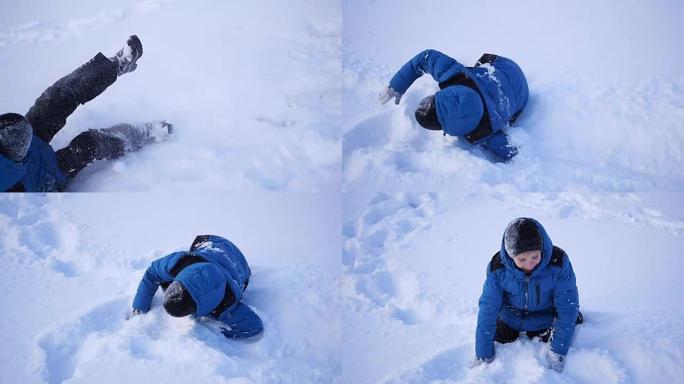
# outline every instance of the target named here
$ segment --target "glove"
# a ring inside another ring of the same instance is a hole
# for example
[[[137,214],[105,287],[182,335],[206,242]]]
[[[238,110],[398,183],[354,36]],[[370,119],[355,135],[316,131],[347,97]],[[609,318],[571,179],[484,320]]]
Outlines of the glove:
[[[489,357],[491,358],[477,358],[472,362],[471,367],[472,368],[484,364],[488,364],[494,361],[494,357]]]
[[[143,313],[143,312],[137,309],[133,309],[127,316],[126,319],[129,320],[138,315],[142,315]]]
[[[556,353],[551,350],[549,350],[546,356],[549,367],[550,368],[560,373],[563,370],[565,362],[565,356]]]
[[[386,104],[390,99],[394,98],[395,100],[395,105],[398,105],[403,95],[392,88],[388,86],[379,96],[379,100],[382,104]]]

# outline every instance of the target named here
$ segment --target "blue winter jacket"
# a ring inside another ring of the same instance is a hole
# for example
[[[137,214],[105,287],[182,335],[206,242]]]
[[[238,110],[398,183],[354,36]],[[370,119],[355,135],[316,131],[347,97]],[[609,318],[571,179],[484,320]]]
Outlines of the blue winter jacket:
[[[66,175],[59,169],[53,148],[34,134],[26,156],[21,162],[15,162],[0,154],[0,191],[6,191],[11,188],[19,181],[21,181],[26,192],[48,192],[61,191],[65,189],[68,179]]]
[[[182,282],[197,305],[195,316],[211,316],[227,324],[231,328],[224,334],[228,337],[238,338],[255,336],[263,330],[262,320],[249,307],[240,301],[247,286],[251,272],[244,256],[232,242],[222,237],[210,235],[196,237],[189,252],[175,252],[153,262],[144,274],[133,302],[133,308],[146,313],[150,308],[153,296],[159,286],[166,286],[175,280]]]
[[[429,49],[421,52],[403,66],[390,81],[390,87],[403,95],[414,81],[425,73],[430,73],[435,80],[445,87],[435,94],[435,100],[437,116],[445,133],[454,136],[464,136],[470,133],[476,128],[486,109],[491,127],[491,133],[483,137],[479,137],[473,142],[482,146],[501,160],[505,161],[513,157],[518,151],[509,144],[507,135],[502,131],[527,104],[529,91],[526,79],[522,71],[514,61],[498,55],[492,62],[474,67],[466,67],[454,59],[438,51]],[[465,85],[448,85],[460,73],[473,81],[480,93]]]
[[[494,341],[497,320],[499,318],[513,329],[521,331],[534,331],[547,329],[553,327],[554,331],[550,349],[561,355],[567,354],[574,332],[579,309],[579,301],[574,272],[569,259],[563,250],[553,245],[542,225],[535,221],[543,237],[543,248],[540,264],[528,275],[516,267],[512,258],[507,255],[502,240],[501,249],[492,259],[487,268],[487,276],[479,302],[478,323],[476,333],[476,357],[486,359],[494,356]]]

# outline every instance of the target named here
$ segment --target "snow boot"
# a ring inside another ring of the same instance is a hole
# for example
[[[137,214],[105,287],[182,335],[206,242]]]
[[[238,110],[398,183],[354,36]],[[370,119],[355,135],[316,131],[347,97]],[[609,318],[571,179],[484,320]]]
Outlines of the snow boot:
[[[170,139],[174,131],[172,124],[165,121],[158,121],[145,123],[141,125],[119,124],[111,127],[97,130],[99,132],[109,136],[121,139],[124,143],[124,147],[125,151],[130,152],[138,151],[144,146],[152,143],[166,141]]]
[[[118,64],[117,76],[134,71],[137,67],[136,61],[142,56],[143,52],[142,44],[136,35],[131,35],[127,41],[126,45],[112,57],[109,57],[111,61]]]

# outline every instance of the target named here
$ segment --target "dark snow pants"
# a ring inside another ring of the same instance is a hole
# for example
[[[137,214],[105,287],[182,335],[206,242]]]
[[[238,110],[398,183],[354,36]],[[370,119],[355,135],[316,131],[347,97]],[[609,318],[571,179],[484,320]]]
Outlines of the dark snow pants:
[[[502,343],[509,343],[515,341],[519,336],[520,331],[514,329],[500,319],[497,319],[496,333],[494,339],[497,342]],[[526,334],[530,340],[535,337],[539,337],[542,342],[548,342],[554,329],[552,328],[534,331],[526,331]],[[579,312],[576,320],[576,324],[582,324],[584,319],[582,313]]]
[[[509,343],[514,341],[518,338],[520,331],[516,330],[509,326],[504,322],[498,318],[495,336],[494,340],[500,343]],[[542,342],[548,342],[551,333],[551,329],[543,329],[545,330],[531,331],[527,331],[526,334],[531,340],[534,337],[540,337]]]
[[[35,134],[48,144],[65,125],[66,120],[80,104],[84,104],[99,95],[117,80],[117,64],[105,57],[102,53],[98,53],[95,57],[68,75],[60,79],[42,93],[26,115],[33,128]],[[108,159],[114,159],[123,156],[125,149],[125,142],[121,139],[97,130],[90,130],[77,135],[65,148],[55,151],[59,168],[69,177],[73,177],[80,171],[95,160]]]

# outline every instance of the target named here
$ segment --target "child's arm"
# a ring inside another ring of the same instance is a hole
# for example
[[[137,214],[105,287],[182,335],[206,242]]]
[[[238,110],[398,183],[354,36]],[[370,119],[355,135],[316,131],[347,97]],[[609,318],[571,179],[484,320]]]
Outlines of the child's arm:
[[[413,82],[425,73],[430,73],[436,82],[441,82],[446,80],[465,67],[454,59],[436,50],[429,49],[420,53],[405,64],[401,68],[390,81],[389,86],[395,91],[402,95],[411,86]]]
[[[478,359],[489,360],[494,357],[494,340],[496,329],[496,322],[502,307],[503,299],[503,290],[498,282],[497,274],[490,271],[491,262],[488,268],[487,276],[479,302],[478,324],[476,331],[476,356]]]
[[[145,313],[150,309],[152,299],[160,284],[164,282],[169,282],[173,281],[173,277],[167,272],[166,268],[169,264],[169,260],[174,254],[170,255],[152,262],[150,266],[146,271],[142,279],[139,284],[136,295],[133,302],[133,309]]]
[[[245,338],[255,336],[263,331],[263,323],[256,313],[251,310],[248,306],[241,302],[229,313],[225,313],[218,319],[230,327],[230,329],[226,328],[221,328],[223,334],[229,338]]]
[[[579,309],[579,302],[578,293],[575,276],[572,266],[567,256],[566,256],[563,263],[563,267],[554,291],[554,302],[556,309],[558,318],[554,327],[554,335],[551,344],[551,350],[556,353],[562,355],[566,355],[568,351],[574,332]]]

